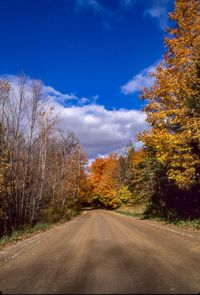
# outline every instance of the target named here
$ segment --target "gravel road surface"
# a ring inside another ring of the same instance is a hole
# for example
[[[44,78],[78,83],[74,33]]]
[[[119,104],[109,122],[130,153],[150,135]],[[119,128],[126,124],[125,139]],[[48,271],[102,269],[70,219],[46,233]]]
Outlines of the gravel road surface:
[[[158,227],[131,217],[104,210],[87,210],[69,222],[56,226],[52,229],[9,247],[5,247],[0,253],[0,289],[2,293],[48,294],[52,293],[67,294],[125,294],[180,293],[191,293],[198,294],[200,290],[200,240],[197,235],[174,231],[164,226]]]

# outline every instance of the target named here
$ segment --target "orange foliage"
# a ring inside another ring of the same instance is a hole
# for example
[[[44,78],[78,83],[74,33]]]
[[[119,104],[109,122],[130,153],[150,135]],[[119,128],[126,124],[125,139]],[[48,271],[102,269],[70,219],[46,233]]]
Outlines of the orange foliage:
[[[102,199],[102,203],[104,203],[108,207],[111,203],[116,194],[116,193],[119,188],[119,175],[118,160],[116,155],[110,155],[109,157],[105,158],[98,158],[91,164],[90,169],[90,180],[93,187],[93,196],[100,196]]]

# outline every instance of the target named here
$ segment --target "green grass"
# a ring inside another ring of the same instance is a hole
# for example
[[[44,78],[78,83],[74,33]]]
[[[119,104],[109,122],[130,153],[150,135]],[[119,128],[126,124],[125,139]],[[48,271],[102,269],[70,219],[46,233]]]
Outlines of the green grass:
[[[118,209],[114,211],[118,212],[117,213],[123,214],[128,216],[137,217],[141,219],[144,217],[142,213],[140,213],[132,211],[126,211]]]
[[[137,204],[139,205],[128,206],[124,205],[126,206],[122,206],[114,211],[116,211],[116,212],[126,215],[136,217],[142,219],[144,218],[144,213],[146,209],[146,204]]]
[[[200,219],[183,219],[179,218],[175,219],[167,219],[155,216],[149,216],[145,215],[145,206],[137,206],[135,207],[126,207],[120,208],[115,210],[115,212],[126,215],[138,218],[141,220],[147,219],[159,222],[159,221],[163,221],[169,224],[173,224],[173,225],[187,229],[198,230],[200,230]]]
[[[33,227],[24,227],[24,228],[19,230],[15,230],[11,235],[7,235],[3,236],[0,240],[0,248],[4,247],[5,245],[12,244],[20,240],[22,240],[26,238],[30,237],[35,233],[41,232],[46,230],[50,228],[52,225],[53,224],[45,223],[38,223]]]
[[[77,216],[80,212],[76,210],[71,210],[69,215],[56,222],[38,222],[35,226],[31,227],[30,226],[26,226],[23,228],[22,229],[13,231],[11,235],[4,235],[0,240],[0,249],[4,247],[6,245],[10,245],[17,242],[17,241],[26,239],[27,238],[32,236],[37,233],[50,229],[53,225],[58,224],[64,223],[72,218]]]
[[[168,221],[168,223],[174,224],[174,225],[182,227],[191,229],[195,229],[200,230],[200,219],[187,220],[179,219],[175,219],[177,220]]]

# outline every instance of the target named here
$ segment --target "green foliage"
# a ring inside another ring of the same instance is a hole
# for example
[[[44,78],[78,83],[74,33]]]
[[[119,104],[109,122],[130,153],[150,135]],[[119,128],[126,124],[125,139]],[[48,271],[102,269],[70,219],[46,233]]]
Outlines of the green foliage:
[[[113,200],[112,198],[108,205],[108,208],[115,209],[121,206],[122,201],[116,196],[115,198],[114,196]]]
[[[116,199],[118,199],[120,204],[124,204],[123,203],[125,204],[132,203],[133,199],[133,195],[130,191],[128,187],[129,186],[123,186],[117,193],[116,195]]]

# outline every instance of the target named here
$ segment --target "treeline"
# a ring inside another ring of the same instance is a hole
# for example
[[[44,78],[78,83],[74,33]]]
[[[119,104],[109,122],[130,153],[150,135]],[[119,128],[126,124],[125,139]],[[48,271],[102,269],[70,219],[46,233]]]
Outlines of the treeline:
[[[162,216],[168,218],[184,217],[189,218],[200,218],[200,212],[200,14],[200,2],[196,0],[176,0],[174,12],[170,14],[171,20],[176,22],[173,28],[167,29],[168,35],[165,39],[166,52],[162,61],[153,75],[155,81],[153,86],[143,91],[141,98],[147,101],[144,111],[146,112],[150,129],[142,133],[138,137],[144,144],[143,150],[136,152],[131,148],[125,157],[111,156],[106,159],[97,159],[92,165],[90,178],[92,185],[92,202],[99,201],[107,207],[117,207],[122,202],[135,203],[144,201],[147,205],[146,214]]]
[[[18,82],[14,83],[4,80],[0,81],[0,236],[10,233],[14,230],[28,225],[32,226],[39,221],[53,222],[69,216],[81,206],[90,204],[94,207],[116,208],[122,205],[146,204],[146,214],[161,216],[167,218],[175,218],[179,217],[200,218],[200,26],[199,21],[200,4],[198,0],[176,0],[174,12],[169,16],[175,23],[174,27],[168,30],[168,35],[165,40],[166,50],[165,56],[153,75],[155,80],[154,85],[144,90],[141,98],[147,100],[145,108],[149,129],[137,136],[145,145],[140,151],[136,151],[133,145],[128,146],[122,155],[111,155],[106,158],[98,158],[90,165],[88,174],[85,169],[86,158],[76,137],[72,132],[62,131],[57,128],[59,119],[45,97],[42,85],[39,81],[28,82],[25,77],[19,77]]]
[[[17,82],[12,84],[5,80],[0,80],[0,236],[10,233],[16,229],[22,228],[25,226],[32,226],[39,221],[44,221],[53,222],[69,216],[74,212],[78,210],[80,205],[81,183],[85,177],[84,167],[86,162],[86,158],[81,148],[79,141],[72,132],[62,131],[57,128],[57,124],[59,120],[58,115],[54,114],[54,110],[44,95],[42,83],[38,81],[27,81],[26,77],[20,76]]]
[[[123,155],[118,155],[112,154],[105,158],[98,158],[93,162],[89,168],[89,187],[90,194],[86,195],[85,203],[95,208],[115,209],[124,205],[134,207],[140,205],[145,208],[144,216],[149,217],[161,217],[167,219],[187,218],[191,219],[200,218],[200,184],[196,183],[190,187],[184,188],[179,187],[175,180],[170,179],[168,175],[169,171],[165,165],[157,159],[156,155],[150,149],[145,147],[139,151],[135,151],[134,145],[128,145]]]
[[[136,175],[135,165],[138,161],[143,155],[143,151],[135,152],[134,147],[131,143],[125,150],[123,155],[112,154],[105,158],[98,158],[93,162],[89,168],[89,173],[90,193],[88,201],[93,207],[102,207],[110,209],[114,209],[121,206],[123,204],[133,204],[138,198],[138,194],[134,195],[133,184],[136,180]]]

